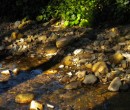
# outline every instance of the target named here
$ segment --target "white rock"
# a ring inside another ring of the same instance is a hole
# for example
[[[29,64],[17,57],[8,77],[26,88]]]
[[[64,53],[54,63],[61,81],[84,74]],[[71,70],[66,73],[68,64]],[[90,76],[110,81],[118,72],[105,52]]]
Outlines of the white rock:
[[[6,75],[10,75],[10,71],[8,70],[3,70],[2,69],[1,74]]]
[[[122,53],[123,56],[129,61],[130,61],[130,54],[128,53]]]
[[[24,41],[24,39],[22,38],[20,38],[19,42],[23,43]]]
[[[119,77],[115,77],[110,84],[108,88],[109,91],[118,91],[121,85],[122,85],[121,80]]]
[[[59,68],[64,68],[64,65],[60,65]]]
[[[82,54],[83,53],[83,49],[77,49],[72,53],[75,55]]]
[[[43,110],[43,105],[40,103],[34,100],[32,100],[30,104],[30,110]]]
[[[68,77],[71,77],[72,76],[72,72],[65,73],[70,76]]]
[[[50,104],[47,104],[48,109],[49,108],[52,108],[53,110],[54,106]]]

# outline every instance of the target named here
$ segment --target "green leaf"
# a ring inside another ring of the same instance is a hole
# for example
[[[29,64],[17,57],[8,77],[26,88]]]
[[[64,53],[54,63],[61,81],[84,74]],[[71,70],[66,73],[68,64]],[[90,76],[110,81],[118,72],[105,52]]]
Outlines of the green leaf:
[[[37,22],[38,21],[42,21],[43,19],[43,15],[40,15],[36,17]]]
[[[79,24],[79,20],[75,20],[74,23],[75,25]]]
[[[64,24],[65,27],[69,26],[69,21],[65,21]]]
[[[79,25],[79,26],[84,27],[88,26],[89,24],[88,20],[86,19],[82,19]]]

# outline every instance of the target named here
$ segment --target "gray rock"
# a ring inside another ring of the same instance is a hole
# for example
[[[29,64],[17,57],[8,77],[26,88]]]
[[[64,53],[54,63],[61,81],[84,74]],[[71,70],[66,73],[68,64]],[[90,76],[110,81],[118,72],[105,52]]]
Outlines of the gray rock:
[[[122,85],[121,80],[119,77],[115,77],[110,84],[108,88],[109,91],[118,91],[121,86]]]
[[[87,75],[86,75],[83,81],[84,84],[93,84],[97,81],[97,77],[95,75],[91,74]]]

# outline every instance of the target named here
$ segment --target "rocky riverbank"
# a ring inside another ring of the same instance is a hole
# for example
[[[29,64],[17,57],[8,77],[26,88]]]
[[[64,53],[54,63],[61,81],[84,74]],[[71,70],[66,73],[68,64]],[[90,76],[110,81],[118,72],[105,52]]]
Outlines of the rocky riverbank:
[[[40,107],[41,109],[70,110],[75,110],[100,109],[106,110],[110,109],[113,110],[111,105],[107,104],[107,100],[116,94],[116,92],[124,92],[129,91],[130,83],[130,26],[122,26],[103,29],[79,28],[80,27],[68,28],[64,28],[57,23],[51,24],[53,22],[36,25],[30,25],[27,31],[22,31],[30,21],[25,21],[26,23],[21,26],[20,22],[14,22],[14,31],[5,35],[7,35],[2,40],[0,48],[0,55],[3,55],[1,61],[1,75],[0,79],[1,85],[0,91],[1,93],[1,106],[7,109],[12,110],[25,110],[29,109],[29,105],[32,100],[36,100],[36,102]],[[22,102],[26,104],[24,105],[18,104]],[[8,104],[8,107],[4,106]],[[43,107],[42,109],[41,104]]]

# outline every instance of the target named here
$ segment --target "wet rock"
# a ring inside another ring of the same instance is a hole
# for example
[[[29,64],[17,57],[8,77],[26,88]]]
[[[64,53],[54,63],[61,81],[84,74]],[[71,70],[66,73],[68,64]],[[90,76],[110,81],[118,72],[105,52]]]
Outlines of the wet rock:
[[[92,68],[92,64],[91,63],[87,63],[85,64],[86,68],[91,70]]]
[[[77,81],[73,81],[75,82],[72,82],[66,85],[65,86],[64,88],[68,90],[74,89],[78,89],[76,88],[81,87],[81,82]]]
[[[64,47],[69,44],[72,39],[73,38],[67,37],[64,37],[57,39],[56,44],[57,48],[61,48]]]
[[[14,75],[18,75],[19,71],[19,69],[18,68],[14,68],[12,71]]]
[[[40,102],[33,100],[32,100],[30,104],[30,110],[43,110],[43,106]]]
[[[114,91],[112,92],[118,91],[122,84],[121,81],[122,80],[118,77],[117,77],[113,79],[108,88],[109,91]]]
[[[122,54],[120,52],[116,52],[115,54],[110,57],[110,61],[115,64],[119,64],[124,58]]]
[[[55,55],[57,51],[57,48],[54,46],[46,46],[44,49],[46,54],[49,55]]]
[[[58,71],[54,69],[50,69],[46,71],[45,70],[44,74],[56,74]]]
[[[75,55],[82,54],[83,53],[83,49],[77,49],[72,53]]]
[[[76,73],[77,77],[81,80],[83,80],[86,74],[86,71],[79,71],[77,72]]]
[[[74,58],[70,55],[66,56],[63,60],[64,64],[67,66],[71,66],[72,64],[72,58]]]
[[[92,67],[92,71],[96,74],[95,75],[99,77],[107,74],[108,72],[108,68],[105,62],[102,61],[100,62],[95,63]]]
[[[0,81],[1,82],[7,82],[11,77],[10,71],[8,70],[3,70],[2,72],[1,70]]]
[[[17,103],[26,104],[31,102],[34,98],[34,94],[30,93],[20,93],[22,94],[18,94],[15,98],[15,102]]]
[[[89,75],[86,75],[83,81],[84,84],[93,84],[97,81],[97,77],[96,76],[92,74],[87,74]]]

